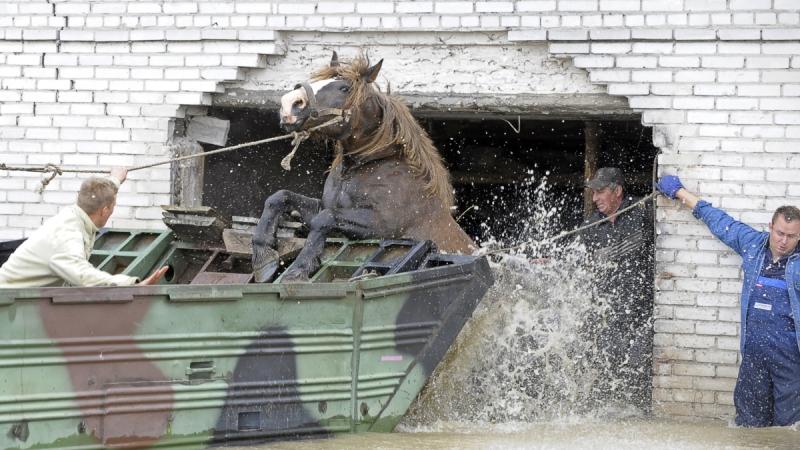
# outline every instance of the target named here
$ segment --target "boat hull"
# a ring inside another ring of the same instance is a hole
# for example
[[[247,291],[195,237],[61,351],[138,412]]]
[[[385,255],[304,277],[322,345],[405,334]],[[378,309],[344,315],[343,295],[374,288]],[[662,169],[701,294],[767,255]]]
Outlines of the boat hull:
[[[331,275],[364,263],[348,242],[338,242],[325,265],[332,281],[297,284],[168,284],[127,287],[0,289],[0,448],[194,448],[344,432],[393,430],[493,281],[486,258],[439,255],[429,255],[423,268],[389,275],[343,279]],[[92,260],[104,267],[126,273],[145,273],[165,263],[175,268],[170,282],[187,281],[180,268],[193,266],[187,250],[164,234],[152,233],[139,248],[130,245],[133,233],[115,245],[132,253],[104,251],[102,238]]]

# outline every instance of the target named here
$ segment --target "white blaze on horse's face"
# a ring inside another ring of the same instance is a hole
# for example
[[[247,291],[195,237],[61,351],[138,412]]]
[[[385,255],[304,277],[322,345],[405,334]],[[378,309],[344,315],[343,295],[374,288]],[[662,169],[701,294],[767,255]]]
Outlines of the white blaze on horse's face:
[[[292,125],[299,121],[298,113],[303,112],[308,105],[308,100],[306,92],[304,88],[300,87],[290,92],[281,97],[281,102],[280,119],[281,125]],[[336,80],[334,79],[327,79],[309,83],[315,96],[327,85]]]

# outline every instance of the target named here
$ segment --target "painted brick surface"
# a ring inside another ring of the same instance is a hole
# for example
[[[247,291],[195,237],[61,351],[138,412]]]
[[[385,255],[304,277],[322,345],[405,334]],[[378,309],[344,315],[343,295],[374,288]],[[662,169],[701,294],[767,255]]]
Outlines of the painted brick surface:
[[[776,204],[799,202],[800,189],[795,185],[800,169],[800,5],[795,0],[684,0],[352,1],[69,1],[23,0],[0,2],[0,162],[10,165],[58,164],[85,169],[114,164],[138,165],[169,157],[170,120],[202,112],[215,94],[233,88],[285,90],[303,77],[334,47],[346,53],[363,46],[393,62],[384,68],[395,92],[497,96],[606,93],[626,97],[646,125],[653,127],[654,143],[661,148],[660,172],[681,174],[687,186],[762,230]],[[738,260],[687,213],[669,201],[659,199],[654,399],[656,411],[665,414],[720,417],[731,415],[738,349]],[[63,205],[73,202],[80,179],[72,173],[55,180],[41,196],[33,195],[39,176],[0,170],[0,240],[22,237]],[[160,227],[158,205],[169,202],[169,168],[161,167],[133,172],[122,189],[112,226]]]

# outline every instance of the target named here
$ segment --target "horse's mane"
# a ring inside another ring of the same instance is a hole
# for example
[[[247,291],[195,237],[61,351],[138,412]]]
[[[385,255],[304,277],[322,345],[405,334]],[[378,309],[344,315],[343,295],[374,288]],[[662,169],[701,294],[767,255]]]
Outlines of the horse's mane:
[[[368,60],[362,56],[358,56],[348,64],[340,64],[336,66],[327,66],[313,73],[312,80],[321,80],[335,78],[345,79],[351,82],[351,91],[344,108],[349,109],[357,109],[368,101],[375,101],[382,111],[382,119],[377,128],[368,138],[365,144],[348,152],[349,156],[367,159],[389,152],[394,153],[398,147],[403,158],[411,168],[414,174],[426,180],[425,190],[430,194],[438,196],[449,209],[454,203],[454,196],[449,174],[438,151],[425,130],[418,123],[412,115],[409,108],[401,98],[385,94],[377,90],[365,77],[370,66]],[[352,129],[358,128],[359,114],[352,114]],[[339,150],[333,163],[333,168],[341,162],[343,155]]]

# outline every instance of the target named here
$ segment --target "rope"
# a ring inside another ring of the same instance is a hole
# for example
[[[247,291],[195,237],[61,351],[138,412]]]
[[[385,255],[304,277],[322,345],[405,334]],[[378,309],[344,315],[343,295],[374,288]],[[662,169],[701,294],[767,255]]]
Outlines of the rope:
[[[533,240],[529,240],[517,245],[489,251],[484,254],[488,255],[495,254],[523,247],[527,245],[535,242],[540,244],[558,240],[593,227],[605,222],[609,221],[613,218],[655,197],[659,193],[653,192],[638,201],[623,209],[618,211],[611,215],[590,224],[579,227],[539,241]]]
[[[194,158],[222,153],[271,142],[293,138],[292,143],[294,147],[290,154],[285,157],[281,164],[286,170],[290,170],[290,162],[300,144],[309,137],[311,132],[328,126],[344,120],[340,115],[321,124],[304,131],[294,132],[279,136],[235,145],[205,152],[168,159],[149,164],[137,166],[128,169],[129,172]],[[4,163],[0,163],[0,170],[11,171],[23,171],[49,174],[42,181],[42,186],[36,190],[41,193],[45,188],[56,176],[65,173],[110,173],[110,170],[96,169],[66,169],[54,164],[47,164],[42,167],[8,166]],[[284,164],[288,157],[288,164]]]

